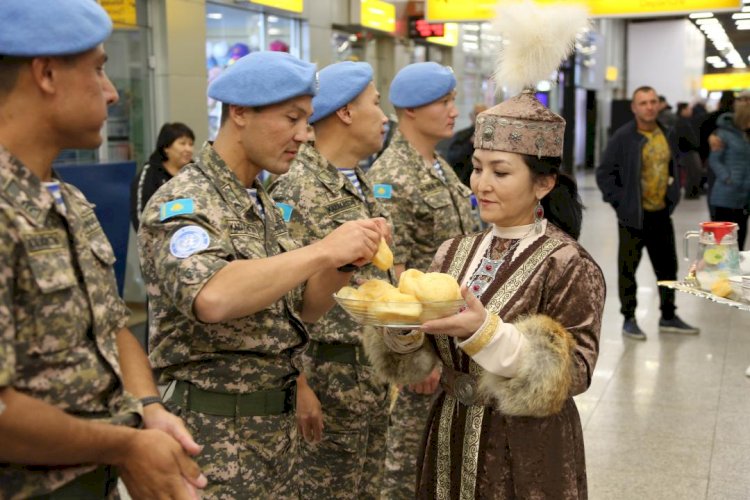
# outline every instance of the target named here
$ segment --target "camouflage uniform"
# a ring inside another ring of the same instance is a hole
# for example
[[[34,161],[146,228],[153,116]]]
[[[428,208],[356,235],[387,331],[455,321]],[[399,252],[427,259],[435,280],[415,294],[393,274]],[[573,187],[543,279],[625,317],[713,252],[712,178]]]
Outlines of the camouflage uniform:
[[[173,398],[172,402],[182,408],[182,416],[197,442],[206,446],[196,460],[209,480],[204,494],[211,498],[297,498],[299,453],[293,407],[295,380],[298,375],[299,354],[307,344],[307,332],[295,312],[301,304],[301,287],[293,290],[267,308],[249,316],[216,324],[206,324],[196,318],[193,308],[195,297],[212,276],[232,260],[270,257],[297,247],[288,234],[283,221],[258,181],[254,183],[264,210],[263,215],[237,178],[209,144],[201,150],[199,162],[185,166],[176,177],[157,191],[144,210],[139,233],[139,248],[153,316],[150,328],[150,357],[162,383],[176,381],[215,400],[217,396],[238,398],[231,415],[197,407],[198,399],[192,394]],[[176,231],[195,225],[211,237],[206,248],[185,258],[176,257],[170,243]],[[258,409],[243,410],[241,401],[244,397],[267,394],[261,391],[290,392],[291,405],[271,414],[255,413]],[[171,200],[192,200],[192,209],[172,217],[159,216]]]
[[[446,161],[438,156],[445,180],[441,179],[433,167],[425,164],[423,159],[414,147],[410,145],[401,132],[397,130],[390,144],[368,172],[369,179],[376,184],[375,190],[377,198],[391,214],[394,227],[394,263],[404,264],[406,269],[415,268],[426,272],[440,244],[455,236],[472,232],[475,228],[475,221],[471,213],[470,190],[462,184]],[[383,496],[388,499],[413,498],[415,494],[416,464],[421,448],[422,434],[433,398],[406,390],[401,390],[391,413],[387,442],[387,454]]]
[[[328,346],[351,346],[350,351],[361,355],[361,329],[341,307],[335,307],[314,324],[308,326],[313,344],[305,357],[305,371],[309,384],[321,402],[325,426],[322,442],[316,445],[302,444],[302,498],[350,498],[379,499],[385,455],[387,420],[387,385],[379,380],[363,356],[349,362],[338,362],[323,355]],[[304,146],[293,163],[289,172],[275,181],[270,190],[274,199],[291,207],[288,217],[288,228],[294,239],[306,245],[324,237],[346,221],[375,217],[389,217],[372,195],[372,187],[360,169],[356,169],[364,200],[348,178],[325,160],[314,147]],[[352,285],[356,279],[393,279],[373,266],[365,266],[352,277]]]
[[[82,418],[116,421],[141,411],[140,403],[123,389],[116,345],[116,335],[127,323],[129,313],[123,301],[119,298],[112,266],[115,260],[113,251],[94,213],[92,206],[75,187],[60,183],[67,214],[63,215],[57,211],[52,197],[40,180],[0,145],[0,387],[8,387]],[[0,498],[21,498],[48,493],[95,469],[94,465],[75,467],[29,467],[0,463]]]

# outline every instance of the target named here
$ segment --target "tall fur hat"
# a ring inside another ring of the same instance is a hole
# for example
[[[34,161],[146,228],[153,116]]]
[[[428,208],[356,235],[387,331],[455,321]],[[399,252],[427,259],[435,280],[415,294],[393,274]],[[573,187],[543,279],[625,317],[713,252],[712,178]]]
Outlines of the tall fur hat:
[[[519,2],[503,2],[499,7],[495,27],[503,37],[503,47],[499,56],[495,79],[499,86],[505,86],[515,91],[523,89],[521,93],[479,114],[476,119],[475,148],[549,157],[562,157],[565,120],[544,106],[534,95],[534,89],[539,81],[548,77],[573,50],[576,35],[589,26],[586,7],[569,4],[547,4],[541,5],[529,0]]]

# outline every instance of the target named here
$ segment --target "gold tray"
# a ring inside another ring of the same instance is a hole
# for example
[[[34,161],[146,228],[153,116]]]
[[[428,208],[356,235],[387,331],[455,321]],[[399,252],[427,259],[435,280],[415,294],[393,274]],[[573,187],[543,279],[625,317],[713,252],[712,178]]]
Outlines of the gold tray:
[[[375,326],[395,328],[418,328],[423,323],[429,320],[443,318],[457,313],[466,304],[463,299],[448,301],[419,303],[401,302],[389,302],[344,298],[333,295],[335,300],[357,323],[368,326]]]

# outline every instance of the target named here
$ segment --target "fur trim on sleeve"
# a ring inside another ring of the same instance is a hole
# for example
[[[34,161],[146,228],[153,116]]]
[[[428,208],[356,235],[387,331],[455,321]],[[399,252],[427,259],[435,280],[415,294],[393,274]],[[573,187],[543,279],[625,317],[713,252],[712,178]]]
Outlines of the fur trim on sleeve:
[[[377,374],[387,382],[395,384],[408,384],[420,382],[431,372],[438,362],[438,358],[430,344],[426,342],[416,351],[405,354],[399,354],[389,349],[383,339],[383,333],[372,327],[364,327],[363,336],[363,343],[366,354]]]
[[[517,376],[512,378],[507,378],[484,371],[479,380],[480,391],[491,396],[495,401],[497,408],[506,415],[517,416],[545,417],[559,412],[568,398],[572,382],[573,354],[575,343],[572,336],[560,323],[545,315],[532,315],[513,323],[524,335],[527,341],[521,354],[521,363]]]

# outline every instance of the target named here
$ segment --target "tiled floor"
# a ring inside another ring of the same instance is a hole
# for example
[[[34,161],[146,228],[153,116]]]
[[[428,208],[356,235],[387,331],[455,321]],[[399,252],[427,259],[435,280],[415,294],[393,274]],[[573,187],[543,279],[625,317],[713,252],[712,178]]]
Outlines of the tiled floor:
[[[599,358],[590,390],[576,398],[584,427],[590,500],[693,499],[745,500],[750,498],[750,380],[743,374],[750,362],[750,313],[736,310],[681,293],[677,294],[678,314],[686,321],[703,329],[698,337],[658,333],[659,299],[653,271],[646,256],[638,270],[638,301],[637,320],[649,337],[646,343],[625,339],[620,334],[622,322],[617,294],[617,226],[614,211],[602,201],[592,175],[578,177],[586,209],[581,242],[603,268],[608,287]],[[698,200],[682,200],[673,217],[678,246],[678,257],[682,257],[682,234],[708,218],[705,197]],[[685,275],[688,263],[680,259],[679,277]]]

